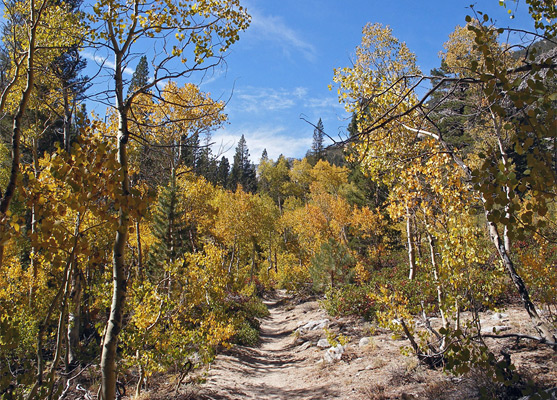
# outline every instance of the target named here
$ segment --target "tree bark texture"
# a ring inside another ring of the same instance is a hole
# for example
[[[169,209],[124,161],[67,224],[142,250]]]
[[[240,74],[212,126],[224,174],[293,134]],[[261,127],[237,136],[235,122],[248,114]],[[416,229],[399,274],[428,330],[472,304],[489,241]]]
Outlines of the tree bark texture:
[[[501,238],[495,223],[489,221],[489,211],[485,211],[490,237],[492,242],[495,246],[502,261],[504,266],[518,291],[522,301],[523,305],[527,312],[533,324],[533,326],[539,334],[543,341],[555,343],[557,338],[548,326],[540,317],[533,303],[530,298],[529,293],[523,280],[516,270],[515,266],[508,253],[504,242]]]
[[[415,252],[415,248],[413,239],[413,235],[411,223],[411,216],[409,207],[407,205],[406,209],[407,213],[406,219],[407,239],[408,248],[409,266],[409,280],[414,280],[416,271],[416,267],[415,258],[416,260]]]
[[[106,400],[114,400],[116,395],[116,385],[117,381],[116,364],[118,338],[122,328],[123,315],[127,290],[125,258],[125,247],[127,242],[130,220],[128,209],[130,196],[130,188],[127,147],[129,138],[128,125],[128,107],[123,94],[122,59],[125,50],[115,52],[116,57],[115,68],[116,102],[119,116],[118,145],[118,160],[122,172],[120,184],[123,200],[120,204],[118,224],[113,249],[113,284],[111,308],[104,338],[101,359],[101,386],[99,392],[99,398]],[[117,42],[115,48],[117,49]]]

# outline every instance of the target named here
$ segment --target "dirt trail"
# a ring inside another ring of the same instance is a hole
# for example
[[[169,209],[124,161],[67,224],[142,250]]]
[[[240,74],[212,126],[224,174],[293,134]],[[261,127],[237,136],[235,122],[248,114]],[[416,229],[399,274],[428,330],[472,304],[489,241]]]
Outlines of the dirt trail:
[[[261,321],[261,344],[257,347],[236,346],[218,356],[207,372],[206,383],[193,389],[185,398],[200,400],[330,400],[411,399],[457,400],[477,398],[482,380],[481,376],[453,377],[438,370],[432,370],[418,364],[416,357],[401,355],[400,348],[410,343],[404,338],[393,338],[391,332],[374,326],[372,330],[370,323],[354,318],[331,318],[319,306],[317,301],[300,302],[278,291],[275,297],[265,301],[271,314]],[[550,348],[529,346],[528,342],[517,347],[512,338],[505,341],[491,341],[496,347],[492,350],[497,354],[502,345],[514,348],[512,357],[517,366],[526,365],[531,376],[542,377],[548,387],[557,387],[557,376],[553,373],[557,367],[557,356]],[[311,321],[322,321],[329,318],[328,330],[338,338],[342,334],[348,341],[340,360],[330,363],[323,360],[325,351],[317,346],[318,340],[327,337],[323,327],[309,328],[296,335],[297,328]],[[490,312],[482,313],[482,326],[489,332],[495,326],[506,325],[511,331],[526,332],[522,323],[528,319],[523,309],[513,308],[502,314]],[[367,337],[368,344],[362,345],[362,337]]]
[[[209,371],[207,382],[199,395],[201,399],[227,400],[231,399],[308,400],[346,398],[339,395],[337,383],[326,380],[312,379],[319,356],[309,349],[301,350],[294,334],[295,329],[304,322],[326,317],[324,313],[320,311],[315,302],[292,305],[284,293],[279,292],[274,299],[265,300],[271,315],[261,321],[261,345],[256,348],[237,346],[219,356]]]

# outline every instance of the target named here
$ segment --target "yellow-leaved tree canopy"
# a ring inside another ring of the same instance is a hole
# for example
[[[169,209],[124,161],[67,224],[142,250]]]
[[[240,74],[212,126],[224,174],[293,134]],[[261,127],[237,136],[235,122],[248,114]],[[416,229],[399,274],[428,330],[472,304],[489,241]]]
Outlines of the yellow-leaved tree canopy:
[[[478,234],[477,229],[467,229],[460,218],[464,215],[479,218],[475,210],[480,208],[492,242],[509,277],[514,284],[541,342],[555,343],[555,336],[534,305],[529,292],[512,256],[512,240],[523,238],[529,232],[540,237],[548,221],[548,206],[555,198],[556,177],[552,147],[547,144],[554,140],[557,127],[551,84],[556,67],[553,56],[536,56],[536,50],[525,53],[529,56],[517,59],[508,47],[497,40],[504,30],[490,26],[488,16],[478,12],[475,19],[467,17],[468,25],[455,31],[446,45],[443,55],[443,70],[431,76],[422,74],[415,65],[415,57],[402,42],[393,37],[391,29],[376,24],[364,27],[362,43],[357,49],[353,66],[335,70],[334,80],[338,86],[339,99],[355,117],[357,129],[351,140],[366,172],[375,180],[382,182],[391,188],[390,211],[392,218],[406,218],[410,272],[410,279],[414,277],[416,265],[413,239],[418,229],[423,230],[429,238],[434,279],[438,287],[438,302],[447,296],[441,292],[440,265],[452,274],[470,262],[480,263],[484,256],[473,243]],[[458,114],[464,122],[449,124],[446,117],[457,99],[462,111],[451,110],[453,116]],[[420,97],[417,90],[423,82],[431,82],[431,87]],[[438,228],[444,229],[447,242],[443,243],[441,233],[435,233]],[[468,243],[468,250],[460,247],[459,243]],[[551,39],[551,29],[547,29],[547,38]],[[448,249],[446,255],[438,247]],[[544,8],[533,4],[532,9]]]
[[[196,1],[178,2],[171,0],[139,1],[125,2],[109,0],[103,0],[94,4],[92,10],[88,15],[89,27],[89,46],[113,59],[114,67],[112,89],[104,94],[104,100],[112,101],[118,121],[117,141],[118,161],[121,166],[121,190],[125,198],[131,197],[128,154],[128,145],[130,138],[130,111],[136,97],[149,91],[156,98],[163,100],[162,85],[172,79],[191,76],[200,71],[206,71],[218,64],[229,47],[239,39],[239,32],[247,28],[250,18],[238,0]],[[113,399],[116,392],[116,353],[118,336],[122,328],[123,309],[126,295],[126,273],[125,250],[130,222],[129,209],[124,205],[119,208],[119,221],[114,242],[113,265],[114,284],[111,312],[105,335],[101,360],[102,380],[99,396],[105,400]],[[137,48],[155,42],[152,58],[153,78],[126,95],[123,73],[127,65],[133,58]]]

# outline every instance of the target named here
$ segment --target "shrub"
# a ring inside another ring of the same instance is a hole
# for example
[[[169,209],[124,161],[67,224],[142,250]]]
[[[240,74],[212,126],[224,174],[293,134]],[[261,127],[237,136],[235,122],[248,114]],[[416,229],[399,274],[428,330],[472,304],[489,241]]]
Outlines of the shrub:
[[[344,286],[336,288],[329,288],[326,293],[325,298],[322,303],[326,311],[333,316],[349,316],[354,315],[363,317],[369,320],[374,318],[376,310],[376,306],[375,302],[368,294],[369,289],[367,286],[363,287],[352,284],[349,284]]]
[[[259,339],[259,335],[260,323],[258,318],[263,318],[268,316],[269,312],[267,308],[260,298],[254,295],[248,296],[238,296],[234,304],[233,310],[230,311],[234,313],[233,323],[235,331],[233,341],[234,343],[248,346],[252,346],[258,343]]]
[[[259,332],[258,328],[253,327],[249,322],[245,320],[241,320],[236,328],[234,337],[233,342],[240,345],[248,346],[252,346],[256,345],[259,341]]]

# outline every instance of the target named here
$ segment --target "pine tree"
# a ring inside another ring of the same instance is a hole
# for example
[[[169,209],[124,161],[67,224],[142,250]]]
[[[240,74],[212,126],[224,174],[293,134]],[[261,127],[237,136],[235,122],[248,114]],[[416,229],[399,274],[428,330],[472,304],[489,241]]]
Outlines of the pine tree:
[[[211,148],[211,133],[206,131],[206,135],[204,139],[203,144],[197,151],[197,159],[196,166],[194,170],[196,173],[202,176],[212,183],[216,183],[218,163],[213,155]]]
[[[248,192],[254,193],[257,189],[256,169],[254,164],[249,159],[250,155],[244,135],[242,135],[237,145],[231,170],[228,183],[228,188],[234,191],[239,184],[242,185],[243,189]]]
[[[128,90],[128,95],[138,90],[148,84],[149,78],[149,68],[146,55],[145,55],[140,58],[137,66],[135,71],[132,76]]]
[[[199,158],[199,134],[200,133],[196,132],[187,138],[186,134],[182,135],[181,144],[180,162],[184,165],[196,171],[197,166]]]
[[[444,83],[431,95],[431,100],[428,105],[434,110],[430,114],[430,118],[436,125],[445,141],[453,147],[458,149],[466,154],[470,151],[469,147],[469,143],[473,142],[469,132],[470,125],[476,122],[473,117],[473,113],[471,105],[469,85],[465,83],[459,83],[457,86],[450,83]],[[440,67],[432,70],[431,75],[439,78],[439,80],[449,77],[455,77],[451,73],[449,68],[443,60]],[[433,80],[431,84],[438,85],[438,80]]]
[[[247,179],[250,174],[251,164],[249,158],[250,155],[244,135],[242,135],[240,139],[236,148],[232,167],[229,179],[229,184],[228,188],[231,190],[235,190],[239,184],[243,186],[244,190],[248,190],[246,187]],[[255,178],[255,171],[253,171],[253,174]]]
[[[326,152],[323,144],[324,138],[324,130],[323,123],[321,119],[320,119],[315,127],[313,135],[313,140],[311,148],[306,154],[306,157],[309,163],[313,166],[315,166],[319,160],[325,160],[326,156]]]
[[[64,148],[69,152],[71,144],[78,135],[79,130],[75,126],[73,121],[78,105],[84,99],[86,91],[88,87],[87,82],[89,78],[80,74],[86,66],[86,62],[79,53],[79,45],[75,44],[64,53],[55,59],[51,66],[51,70],[60,82],[64,107],[64,112],[56,126],[56,130],[60,132],[63,139]]]
[[[314,289],[318,291],[323,291],[330,287],[332,288],[339,284],[347,283],[351,277],[348,272],[355,261],[346,245],[331,238],[326,242],[321,245],[321,250],[313,256],[309,271],[313,281]]]
[[[223,156],[220,161],[218,165],[217,170],[216,182],[217,184],[222,186],[223,187],[227,187],[228,180],[230,167],[229,162],[227,158]]]
[[[388,191],[385,186],[372,180],[365,176],[361,165],[359,159],[356,155],[354,149],[349,147],[345,151],[345,165],[349,170],[349,181],[355,186],[356,190],[351,191],[348,195],[348,201],[352,204],[356,204],[360,206],[368,206],[372,208],[380,207],[386,199],[388,195]],[[358,135],[357,120],[356,114],[353,114],[347,129],[348,134],[351,139],[356,139]]]
[[[248,160],[248,164],[244,170],[242,184],[243,187],[246,192],[255,193],[257,190],[257,181],[256,166]]]
[[[139,141],[140,153],[140,166],[139,171],[135,179],[149,182],[151,185],[155,186],[162,183],[165,184],[168,182],[168,175],[161,174],[158,157],[160,157],[159,153],[143,141]],[[128,89],[128,96],[147,84],[148,80],[149,70],[146,56],[142,56],[139,61],[133,74]],[[165,178],[160,179],[161,175]]]
[[[260,158],[260,163],[266,161],[268,161],[268,154],[266,148],[265,148],[262,153],[261,160]]]
[[[311,151],[314,157],[316,162],[324,159],[325,154],[323,142],[324,140],[324,128],[323,123],[321,118],[320,118],[314,130],[313,137],[313,141]]]
[[[153,231],[156,241],[151,247],[147,261],[148,270],[151,274],[156,275],[160,273],[160,269],[167,263],[171,263],[188,250],[186,246],[188,242],[187,239],[186,228],[180,219],[183,213],[180,207],[175,175],[173,175],[168,185],[160,188],[156,204],[153,211]]]

